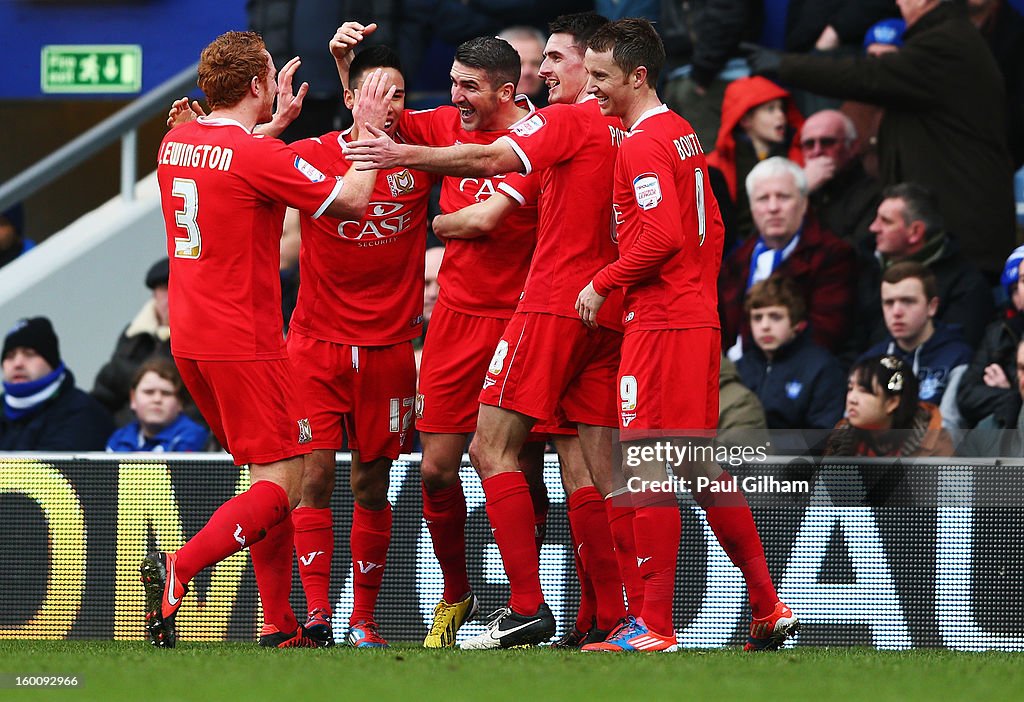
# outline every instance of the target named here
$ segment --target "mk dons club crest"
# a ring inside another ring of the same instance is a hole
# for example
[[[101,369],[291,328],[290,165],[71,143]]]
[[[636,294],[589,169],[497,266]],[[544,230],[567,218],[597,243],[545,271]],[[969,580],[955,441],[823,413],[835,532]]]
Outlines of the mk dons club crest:
[[[415,182],[413,174],[406,168],[401,171],[387,175],[387,180],[392,197],[396,198],[404,194],[412,192],[415,186]]]
[[[299,428],[298,443],[301,444],[305,444],[312,441],[312,433],[310,424],[308,418],[304,418],[297,420],[298,430]]]

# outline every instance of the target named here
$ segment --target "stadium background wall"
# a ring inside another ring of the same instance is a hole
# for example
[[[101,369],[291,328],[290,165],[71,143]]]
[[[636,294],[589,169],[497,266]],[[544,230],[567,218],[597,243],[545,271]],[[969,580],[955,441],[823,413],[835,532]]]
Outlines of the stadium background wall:
[[[875,482],[863,465],[819,465],[770,461],[765,464],[732,467],[733,475],[811,476],[810,495],[748,495],[781,597],[797,611],[805,625],[797,645],[869,645],[882,649],[945,647],[964,650],[1024,650],[1024,507],[1021,502],[1024,465],[918,463],[911,467],[897,465],[901,487],[882,503],[864,506],[865,485]],[[249,476],[222,456],[165,457],[87,455],[0,458],[0,638],[142,639],[142,592],[136,569],[147,548],[176,549],[202,526],[215,508],[246,485]],[[690,496],[681,499],[683,527],[675,612],[680,642],[687,647],[715,647],[742,643],[750,617],[740,572],[727,560]],[[389,497],[394,507],[394,532],[377,613],[383,632],[390,640],[421,640],[441,590],[441,579],[422,518],[417,456],[394,465]],[[182,640],[254,640],[261,615],[247,550],[198,575],[178,619]],[[551,504],[541,566],[544,591],[562,632],[571,624],[579,597],[556,459],[550,456],[545,473]],[[467,465],[462,473],[470,512],[467,526],[470,578],[486,610],[503,605],[509,593],[497,550],[490,537],[479,481]],[[352,598],[348,537],[352,503],[348,490],[338,489],[334,498],[336,547],[332,579],[336,632],[343,633]],[[339,487],[347,483],[348,455],[339,454]],[[305,610],[296,572],[293,603],[298,613]],[[474,622],[459,635],[480,631]],[[880,469],[893,476],[892,463]]]

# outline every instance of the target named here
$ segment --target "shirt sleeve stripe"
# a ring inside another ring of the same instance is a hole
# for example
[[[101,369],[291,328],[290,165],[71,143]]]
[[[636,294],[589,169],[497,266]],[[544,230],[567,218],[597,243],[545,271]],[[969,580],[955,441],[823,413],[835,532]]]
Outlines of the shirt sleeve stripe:
[[[312,216],[315,219],[319,218],[326,210],[331,203],[337,196],[343,185],[343,178],[340,176],[336,176],[336,183],[330,194]]]
[[[524,196],[510,185],[504,182],[503,182],[498,185],[498,190],[515,200],[521,206],[526,206],[526,200]]]
[[[506,135],[499,138],[497,141],[504,141],[510,145],[513,150],[520,159],[524,168],[521,172],[528,175],[533,172],[532,164],[527,156],[516,141]]]

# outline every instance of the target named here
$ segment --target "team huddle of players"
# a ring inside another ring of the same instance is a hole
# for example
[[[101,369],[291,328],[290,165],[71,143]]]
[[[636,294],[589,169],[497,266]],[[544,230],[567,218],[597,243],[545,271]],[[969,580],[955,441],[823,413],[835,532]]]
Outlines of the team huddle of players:
[[[677,648],[672,608],[681,519],[674,494],[626,491],[628,478],[664,479],[665,464],[621,465],[621,450],[657,440],[704,440],[713,436],[718,416],[719,329],[716,286],[724,230],[700,145],[689,124],[662,104],[654,89],[665,57],[661,41],[647,21],[579,13],[554,20],[541,68],[551,105],[539,110],[516,92],[520,58],[506,41],[485,36],[459,45],[451,71],[453,106],[404,112],[405,82],[395,54],[382,46],[353,51],[377,26],[348,22],[330,42],[355,122],[352,129],[286,145],[274,138],[297,113],[307,86],[292,94],[293,59],[277,75],[262,42],[252,33],[228,32],[205,49],[200,62],[200,83],[212,112],[172,128],[162,146],[158,174],[168,235],[172,350],[198,406],[237,464],[250,464],[253,486],[218,509],[205,527],[176,553],[151,552],[142,564],[149,640],[162,648],[176,643],[175,615],[196,572],[249,545],[265,613],[261,646],[329,646],[335,641],[328,589],[334,537],[329,502],[335,480],[335,455],[346,435],[353,455],[351,486],[355,499],[351,536],[354,603],[344,641],[355,647],[386,647],[373,616],[392,532],[387,480],[392,461],[409,448],[414,418],[423,443],[423,514],[445,579],[425,647],[454,647],[458,630],[479,608],[466,574],[466,505],[458,472],[466,446],[484,487],[488,519],[510,583],[511,598],[462,649],[504,648],[548,642],[556,630],[540,586],[538,552],[544,518],[541,473],[545,440],[553,440],[559,452],[582,595],[577,622],[555,645],[601,651],[671,651]],[[753,616],[747,650],[776,649],[797,630],[798,620],[776,594],[745,497],[712,489],[695,495],[714,533],[747,582]],[[447,245],[439,277],[441,290],[425,339],[418,388],[411,341],[420,335],[427,197],[440,177],[442,214],[432,224]],[[280,337],[277,241],[286,204],[302,212],[301,284],[286,343]],[[297,555],[309,616],[300,624],[289,605],[293,552]],[[731,482],[731,476],[712,462],[679,466],[690,480]],[[218,151],[217,169],[179,156]],[[171,112],[195,117],[181,100]]]

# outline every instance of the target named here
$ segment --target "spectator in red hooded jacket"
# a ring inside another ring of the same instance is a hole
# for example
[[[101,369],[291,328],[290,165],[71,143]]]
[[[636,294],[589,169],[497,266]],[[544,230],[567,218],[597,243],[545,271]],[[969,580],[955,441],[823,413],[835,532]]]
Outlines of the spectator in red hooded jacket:
[[[726,254],[730,250],[733,243],[746,238],[751,233],[753,224],[749,201],[743,185],[747,175],[756,164],[772,156],[783,156],[802,165],[802,156],[795,138],[804,122],[789,92],[767,79],[758,76],[734,80],[726,89],[722,106],[722,120],[714,150],[706,160],[711,168],[711,183],[723,214],[728,210],[732,213],[732,218],[724,217],[726,228]]]

